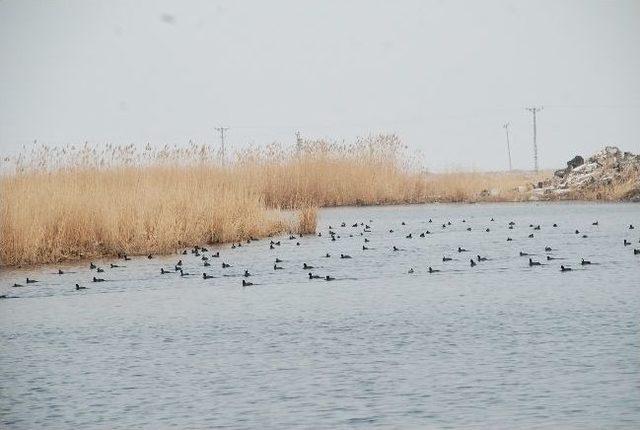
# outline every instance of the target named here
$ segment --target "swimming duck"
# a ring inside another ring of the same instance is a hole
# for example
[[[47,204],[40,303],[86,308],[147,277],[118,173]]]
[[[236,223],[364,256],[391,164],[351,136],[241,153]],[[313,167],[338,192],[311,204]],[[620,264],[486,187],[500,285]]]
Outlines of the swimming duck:
[[[149,259],[153,259],[153,255],[151,254],[150,254],[146,257]]]
[[[434,269],[433,270],[431,266],[428,267],[428,272],[431,273],[435,273],[440,272],[440,270]]]
[[[364,251],[371,249],[363,245],[362,248],[363,252]]]
[[[598,226],[599,224],[599,223],[597,220],[593,222],[592,225],[594,226]]]
[[[284,261],[278,258],[275,258],[275,263],[280,263]]]
[[[425,233],[421,233],[419,236],[420,238],[424,238],[425,237]]]
[[[303,263],[303,269],[312,269],[315,267],[308,265],[306,264],[308,263]]]
[[[219,251],[217,252],[216,253],[211,255],[211,257],[218,258],[219,258]]]
[[[332,256],[328,253],[326,253],[324,257],[325,258],[329,258]]]
[[[592,264],[591,261],[585,260],[583,257],[581,260],[581,265],[590,265]]]
[[[206,261],[203,263],[203,267],[209,267],[212,265],[207,261]]]
[[[485,232],[490,232],[490,230],[491,229],[487,228],[486,227]]]
[[[251,282],[249,282],[243,279],[242,282],[242,286],[244,287],[251,286],[255,285]]]
[[[96,267],[96,266],[92,261],[90,264],[90,269],[95,269]]]
[[[98,273],[104,273],[104,269],[99,267],[96,269],[97,274]]]
[[[87,288],[86,286],[78,286],[80,285],[76,283],[75,286],[76,291],[84,289],[88,289]]]
[[[326,277],[325,275],[325,280],[327,281],[331,281],[335,280],[335,278],[328,275]]]
[[[342,259],[348,259],[353,258],[350,255],[346,254],[341,254],[340,257]]]
[[[232,267],[231,265],[224,262],[222,262],[222,267],[223,269],[227,268]]]
[[[187,249],[183,250],[182,255],[187,255],[187,250],[185,250]]]
[[[530,257],[529,260],[529,266],[541,266],[541,263],[536,261],[533,261]]]
[[[406,238],[408,239],[412,239],[412,234],[411,233],[407,235]]]
[[[252,276],[251,275],[249,271],[245,269],[244,274],[243,276],[246,277]]]
[[[633,253],[634,251],[634,255],[639,255],[640,253],[640,249],[635,249],[634,247]]]
[[[570,267],[566,267],[562,265],[561,266],[561,272],[573,271],[572,270]]]
[[[182,266],[183,264],[182,260],[180,259],[176,264],[176,266]]]
[[[513,221],[511,221],[507,224],[510,226],[514,226],[516,223]]]
[[[634,226],[630,224],[628,228],[629,230],[633,230],[634,228]]]
[[[494,222],[495,221],[493,217],[490,219],[490,222]]]
[[[507,237],[507,241],[512,241],[513,239],[511,237]]]
[[[529,254],[525,252],[520,251],[519,254],[521,257],[524,256],[528,256]]]
[[[65,274],[63,273],[65,272],[60,269],[58,269],[58,274],[60,275]]]
[[[540,225],[536,225],[538,226],[534,227],[534,230],[541,230],[541,226]]]
[[[192,274],[183,271],[183,269],[179,269],[180,274],[181,278],[183,276],[189,276]]]
[[[469,227],[465,230],[470,231],[472,231],[472,229],[473,228]]]
[[[117,268],[122,267],[116,264],[111,263],[110,266],[112,268]]]
[[[171,271],[164,270],[164,268],[161,268],[161,274],[164,274],[175,273]]]
[[[392,248],[394,252],[400,251],[400,249],[395,246],[392,247],[394,248]]]
[[[273,269],[276,270],[283,270],[283,267],[281,266],[277,266],[279,265],[274,264]]]
[[[93,282],[104,282],[105,280],[101,278],[99,278],[93,277]]]
[[[477,259],[479,263],[480,262],[487,261],[487,258],[486,257],[482,257],[479,255],[477,255]]]
[[[546,256],[547,261],[556,260],[556,258],[551,256],[546,255],[548,256]]]
[[[365,238],[364,241],[365,243],[369,243],[371,241],[367,238]]]
[[[443,256],[442,260],[443,262],[452,261],[452,258],[444,256]]]
[[[534,234],[532,233],[528,235],[528,238],[534,238]]]
[[[575,231],[576,236],[578,234],[580,234],[579,230],[577,228]]]
[[[202,261],[208,261],[209,259],[208,257],[203,255],[201,258]]]
[[[428,223],[432,223],[432,219],[430,218],[428,221]]]
[[[213,275],[208,275],[207,273],[203,273],[202,275],[203,279],[210,279],[214,277]]]
[[[552,248],[548,246],[546,246],[545,249],[546,252],[551,252],[552,250]]]
[[[458,253],[467,252],[467,250],[463,248],[459,247],[458,248]]]
[[[476,262],[472,259],[470,259],[470,265],[471,267],[475,267],[477,263],[474,263]]]
[[[393,233],[394,232],[392,228],[391,230],[390,228],[389,233]]]
[[[308,273],[309,279],[318,279],[322,278],[322,277],[318,275],[313,275],[310,271],[309,275]]]
[[[627,246],[631,244],[631,242],[630,242],[625,239],[624,238],[623,245],[626,246]]]
[[[15,283],[11,286],[14,288],[24,287],[23,286],[23,285],[16,283]]]
[[[558,224],[554,223],[553,226],[555,228],[559,227],[558,226]]]
[[[413,274],[414,273],[414,269],[412,268],[410,268],[408,272],[409,274]]]
[[[35,283],[39,282],[39,281],[32,279],[31,279],[27,277],[26,280],[26,282],[27,284],[31,283]]]

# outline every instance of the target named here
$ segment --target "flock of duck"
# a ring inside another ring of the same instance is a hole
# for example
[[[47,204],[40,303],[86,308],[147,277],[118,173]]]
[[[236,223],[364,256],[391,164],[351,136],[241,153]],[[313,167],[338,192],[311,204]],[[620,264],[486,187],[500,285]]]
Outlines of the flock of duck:
[[[205,280],[217,278],[210,271],[214,260],[218,260],[217,265],[224,270],[234,266],[223,260],[219,251],[211,252],[205,247],[195,246],[182,250],[178,259],[171,267],[158,267],[158,276],[200,277]],[[332,242],[338,241],[345,235],[350,238],[362,237],[362,252],[376,249],[371,246],[372,220],[367,223],[361,222],[350,224],[343,222],[337,228],[329,225],[325,235],[321,232],[316,233],[318,237],[325,237]],[[88,267],[92,274],[87,282],[98,283],[109,281],[102,277],[106,269],[123,269],[127,267],[122,261],[130,261],[131,257],[125,254],[118,254],[118,262],[101,267],[91,262]],[[534,254],[523,251],[519,252],[518,257],[527,257],[529,267],[534,267],[552,264],[551,261],[565,259],[551,255],[556,250],[549,246],[545,246],[546,262],[535,260]],[[300,267],[309,280],[318,280],[333,281],[338,279],[330,274],[319,275],[313,271],[317,268],[305,262]],[[252,277],[250,268],[243,268],[241,287],[257,285],[248,279]],[[489,260],[489,256],[476,255],[467,259],[471,268]],[[429,230],[403,235],[405,239],[424,238],[433,233]],[[283,259],[274,256],[272,271],[285,270]],[[282,244],[282,240],[269,239],[268,249],[272,251],[277,250]],[[17,288],[40,282],[28,276],[23,284],[15,283],[11,286]],[[202,266],[202,272],[190,273],[185,268],[187,259],[189,259],[189,266]],[[529,224],[531,231],[527,237],[534,238],[537,231],[541,231],[541,225]],[[295,242],[295,246],[303,246],[299,239],[304,236],[290,234],[288,239]],[[566,262],[559,265],[560,272],[569,272],[574,269]],[[445,231],[453,225],[453,221],[447,221],[435,228]],[[596,263],[582,258],[575,263],[581,266],[589,266]],[[471,252],[461,246],[452,249],[452,253],[463,254]],[[390,254],[405,251],[402,247],[394,245],[389,250]],[[431,274],[444,271],[427,265],[426,272]],[[88,286],[75,283],[75,291],[86,290]],[[443,254],[442,261],[443,265],[455,259]],[[343,259],[352,259],[351,255],[341,252],[337,258]],[[587,234],[576,229],[574,234],[587,239]],[[511,220],[507,225],[508,230],[514,230],[516,223]],[[257,238],[251,237],[246,240],[246,244],[258,242]],[[243,246],[243,243],[233,243],[230,248],[235,249]],[[625,248],[633,244],[625,238],[622,244]],[[640,255],[640,249],[632,247],[633,255]],[[332,258],[332,253],[326,252],[321,258]],[[58,268],[57,275],[64,275],[68,273]],[[482,227],[487,234],[493,230],[489,227]],[[630,223],[626,229],[635,230],[634,226]],[[416,273],[412,266],[408,271],[409,274]],[[154,259],[154,254],[145,256],[149,260]],[[511,236],[507,236],[506,242],[514,241]],[[427,222],[430,226],[435,224],[431,218]],[[598,226],[600,222],[594,221],[591,226]],[[466,219],[461,219],[462,224],[468,225]],[[395,229],[391,228],[387,232],[392,235]],[[466,227],[466,231],[472,231],[472,227]],[[558,224],[554,223],[552,228],[558,228]],[[490,218],[489,223],[495,222],[494,218]],[[348,227],[352,228],[351,232],[347,232]],[[405,221],[401,223],[402,227],[406,225]],[[1,298],[8,298],[5,294]]]

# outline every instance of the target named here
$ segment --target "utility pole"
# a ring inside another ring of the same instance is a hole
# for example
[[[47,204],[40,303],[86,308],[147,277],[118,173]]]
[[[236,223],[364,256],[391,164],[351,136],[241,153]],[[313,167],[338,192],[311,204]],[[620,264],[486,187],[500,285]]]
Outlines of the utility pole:
[[[541,111],[544,107],[529,107],[525,109],[533,113],[533,136],[534,158],[534,163],[535,171],[537,174],[539,170],[538,165],[538,157],[537,138],[536,115],[537,112]]]
[[[302,137],[300,131],[296,131],[295,136],[296,134],[296,152],[298,155],[301,151],[302,147]]]
[[[216,127],[215,130],[216,130],[220,133],[221,145],[220,152],[222,165],[225,165],[225,133],[229,128],[230,127],[226,127],[220,126],[222,127]]]
[[[507,146],[508,154],[509,167],[509,171],[512,171],[512,162],[510,150],[509,131],[509,127],[510,123],[508,122],[503,125],[504,130],[505,128]]]

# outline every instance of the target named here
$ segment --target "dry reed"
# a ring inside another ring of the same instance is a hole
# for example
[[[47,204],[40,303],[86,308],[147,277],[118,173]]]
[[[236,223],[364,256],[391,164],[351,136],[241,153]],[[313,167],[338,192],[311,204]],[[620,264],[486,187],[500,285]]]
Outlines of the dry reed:
[[[232,162],[223,167],[212,147],[192,145],[186,148],[145,149],[139,154],[133,146],[106,146],[102,150],[89,146],[57,148],[38,147],[32,152],[10,160],[12,171],[0,176],[0,265],[36,264],[125,253],[129,254],[170,253],[187,246],[235,241],[287,231],[313,234],[317,221],[317,207],[348,205],[367,205],[440,201],[445,202],[514,200],[519,196],[514,188],[536,179],[526,174],[492,174],[472,173],[426,174],[404,151],[404,147],[396,136],[382,135],[361,139],[349,145],[309,140],[296,150],[288,150],[276,144],[262,149],[253,148],[240,152]],[[297,218],[288,214],[289,209],[299,210]]]

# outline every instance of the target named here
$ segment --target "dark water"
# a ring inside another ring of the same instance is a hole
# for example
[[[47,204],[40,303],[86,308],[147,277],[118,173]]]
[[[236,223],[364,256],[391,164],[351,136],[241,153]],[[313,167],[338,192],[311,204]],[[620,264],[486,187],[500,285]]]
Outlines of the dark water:
[[[270,251],[265,240],[235,249],[219,248],[221,255],[208,269],[193,255],[118,262],[128,267],[90,273],[87,265],[62,267],[70,273],[56,276],[54,267],[28,272],[2,270],[2,292],[13,298],[0,300],[0,428],[355,428],[639,428],[640,416],[640,255],[633,255],[633,248],[640,248],[640,206],[592,204],[505,204],[501,205],[445,205],[332,209],[321,212],[322,237],[282,238],[282,246]],[[181,257],[188,272],[214,274],[216,279],[159,274],[160,267],[170,268]],[[336,281],[308,280],[303,262],[316,266],[314,273],[337,277]],[[41,281],[22,288],[8,288],[28,275]],[[529,252],[544,266],[530,267],[519,251]],[[240,287],[244,268],[254,275],[247,279],[260,285]],[[356,221],[370,222],[373,231],[360,236],[363,227],[350,227]],[[471,268],[468,259],[479,254],[490,259]],[[326,229],[330,223],[341,237],[332,243]],[[273,271],[274,257],[283,259],[283,270]],[[88,282],[95,274],[109,280],[99,284]],[[371,250],[362,251],[363,237],[369,238]],[[560,263],[573,267],[573,272],[560,273]],[[581,257],[592,261],[592,265],[580,266]],[[75,292],[76,281],[89,289]],[[442,272],[427,274],[429,264]],[[546,254],[564,259],[546,262]],[[341,252],[351,254],[352,259],[337,258]],[[453,224],[443,230],[441,224],[450,219]],[[517,222],[513,230],[506,228],[510,220]],[[469,249],[469,253],[457,253],[458,246]],[[222,270],[221,260],[234,266]],[[455,259],[443,264],[442,255]],[[528,224],[542,225],[535,232]],[[428,228],[433,234],[419,238]]]

